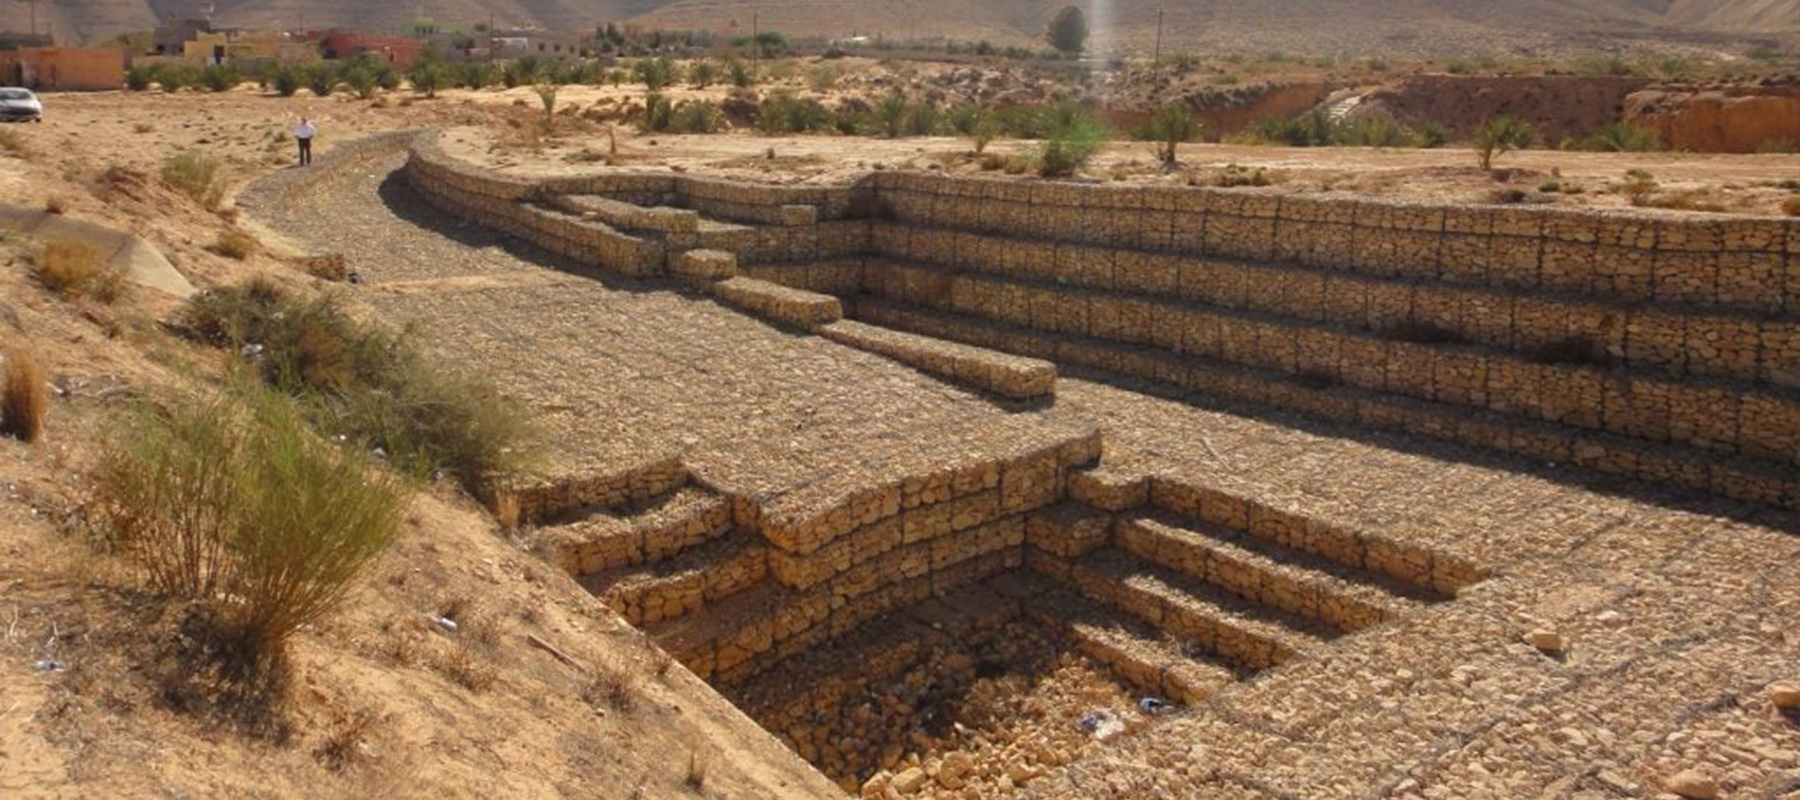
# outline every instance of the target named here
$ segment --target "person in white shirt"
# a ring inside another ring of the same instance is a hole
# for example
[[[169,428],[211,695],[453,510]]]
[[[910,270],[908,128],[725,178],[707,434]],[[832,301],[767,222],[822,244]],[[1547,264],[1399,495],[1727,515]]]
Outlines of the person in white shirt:
[[[317,132],[316,126],[308,119],[303,117],[293,129],[293,133],[298,144],[299,152],[299,166],[306,166],[312,164],[312,141]]]

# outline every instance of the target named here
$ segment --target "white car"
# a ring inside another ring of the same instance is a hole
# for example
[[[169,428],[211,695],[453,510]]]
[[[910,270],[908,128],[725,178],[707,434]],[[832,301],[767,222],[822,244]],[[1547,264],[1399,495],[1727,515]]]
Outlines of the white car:
[[[43,105],[35,94],[28,89],[12,87],[0,87],[0,121],[25,121],[42,122]]]

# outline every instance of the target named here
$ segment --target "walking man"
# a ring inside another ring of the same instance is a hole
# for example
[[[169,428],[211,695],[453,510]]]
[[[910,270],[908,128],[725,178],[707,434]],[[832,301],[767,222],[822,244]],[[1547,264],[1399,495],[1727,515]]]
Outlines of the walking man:
[[[302,117],[299,122],[293,129],[293,133],[298,144],[300,166],[306,166],[312,164],[312,142],[317,131],[315,126],[308,118]]]

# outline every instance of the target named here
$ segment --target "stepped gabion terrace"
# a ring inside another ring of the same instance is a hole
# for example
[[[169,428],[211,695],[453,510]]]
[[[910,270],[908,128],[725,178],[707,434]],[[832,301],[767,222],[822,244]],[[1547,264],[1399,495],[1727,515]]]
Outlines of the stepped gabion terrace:
[[[318,183],[279,178],[260,201],[305,211],[354,205],[339,229],[294,230],[368,263],[369,295],[387,314],[418,324],[546,415],[558,436],[554,474],[488,498],[504,524],[847,791],[865,797],[1625,797],[1654,795],[1695,770],[1735,797],[1784,797],[1800,788],[1800,731],[1771,690],[1800,664],[1800,523],[1800,225],[1784,220],[1406,204],[1221,190],[972,179],[884,171],[838,187],[776,187],[616,169],[528,179],[456,160],[431,132],[340,149]]]

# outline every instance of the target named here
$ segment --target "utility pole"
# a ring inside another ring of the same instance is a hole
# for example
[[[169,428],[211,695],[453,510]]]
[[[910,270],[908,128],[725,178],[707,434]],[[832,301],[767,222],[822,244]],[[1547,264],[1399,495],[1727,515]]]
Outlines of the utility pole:
[[[1160,52],[1162,44],[1164,20],[1165,8],[1159,7],[1157,29],[1153,54],[1153,67],[1160,67]]]
[[[759,21],[759,11],[753,8],[752,27],[753,31],[752,36],[752,46],[753,62],[752,75],[759,75],[760,71],[760,50],[761,52]]]
[[[491,65],[495,60],[495,43],[496,43],[494,26],[495,22],[495,16],[491,10],[487,28],[488,37],[487,60]]]

